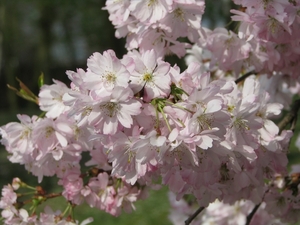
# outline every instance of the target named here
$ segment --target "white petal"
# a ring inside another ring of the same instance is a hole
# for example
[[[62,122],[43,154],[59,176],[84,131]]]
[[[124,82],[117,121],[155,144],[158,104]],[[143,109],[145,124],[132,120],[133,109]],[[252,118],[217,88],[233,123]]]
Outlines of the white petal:
[[[59,132],[55,132],[55,135],[57,139],[61,145],[61,146],[66,147],[68,143],[67,139],[61,134]]]

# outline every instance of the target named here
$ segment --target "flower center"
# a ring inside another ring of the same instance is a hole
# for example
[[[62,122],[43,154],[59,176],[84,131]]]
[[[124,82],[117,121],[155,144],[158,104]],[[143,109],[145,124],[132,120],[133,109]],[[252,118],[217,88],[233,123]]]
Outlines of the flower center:
[[[106,74],[105,78],[108,83],[114,83],[116,79],[116,78],[115,74],[111,73],[107,73],[109,74]]]
[[[219,171],[221,176],[220,181],[224,182],[229,180],[230,178],[229,169],[228,169],[226,164],[222,164],[222,166],[221,166]]]
[[[145,82],[149,82],[152,81],[153,77],[154,76],[150,73],[146,73],[145,75],[144,73],[143,79]]]
[[[54,132],[54,128],[50,126],[49,126],[45,128],[45,134],[46,138],[49,138],[52,134]]]
[[[231,37],[229,38],[226,40],[225,40],[224,44],[228,47],[235,41],[234,38],[235,37]]]
[[[59,102],[63,102],[62,101],[63,96],[59,96],[51,99],[54,100],[55,100]]]
[[[275,18],[271,17],[270,16],[267,24],[271,33],[273,34],[277,33],[279,28],[279,24],[278,22]]]
[[[240,118],[236,118],[236,120],[234,122],[234,126],[239,130],[248,130],[250,129],[249,126],[248,126],[246,121]]]
[[[127,154],[128,158],[128,163],[131,163],[132,159],[135,157],[136,153],[137,152],[131,151],[133,150],[129,147],[131,146],[128,146],[124,149],[126,149],[125,153]]]
[[[149,0],[148,3],[148,7],[150,7],[156,4],[157,2],[157,0]]]
[[[79,139],[81,132],[80,128],[77,126],[76,125],[73,129],[75,137],[75,140],[79,140]]]
[[[104,114],[110,117],[116,116],[115,115],[119,108],[119,105],[117,103],[111,102],[107,102],[107,103],[100,105],[100,109],[102,110]]]
[[[185,21],[184,16],[184,11],[183,13],[182,9],[178,8],[176,8],[173,13],[175,14],[173,15],[177,18],[179,18],[183,23]]]
[[[281,196],[281,197],[278,198],[276,204],[278,207],[284,206],[286,203],[285,198]]]
[[[90,107],[85,107],[82,113],[82,116],[86,116],[90,115],[90,114],[92,110],[92,108]]]
[[[232,113],[235,107],[235,106],[232,105],[228,105],[227,110]]]
[[[31,133],[31,130],[29,129],[25,129],[25,131],[24,129],[20,138],[21,139],[28,139]]]
[[[201,115],[197,117],[197,121],[199,126],[202,131],[205,130],[211,129],[211,125],[213,121],[213,119],[212,115],[201,114]]]

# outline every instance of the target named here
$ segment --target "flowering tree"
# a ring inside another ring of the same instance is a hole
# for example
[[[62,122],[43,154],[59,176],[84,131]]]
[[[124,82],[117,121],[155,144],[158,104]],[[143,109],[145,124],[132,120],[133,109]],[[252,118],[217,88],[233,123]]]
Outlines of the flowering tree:
[[[0,204],[4,224],[79,224],[71,214],[72,208],[84,203],[116,216],[134,209],[134,202],[144,197],[149,190],[161,184],[169,187],[172,210],[170,217],[174,224],[288,224],[300,220],[300,167],[295,164],[289,172],[287,154],[294,131],[300,101],[292,97],[299,92],[300,29],[300,0],[233,0],[240,10],[231,10],[233,20],[238,28],[234,31],[221,28],[210,30],[201,25],[201,18],[205,9],[205,0],[125,0],[121,1],[107,0],[105,9],[111,14],[109,18],[116,29],[116,38],[126,37],[127,54],[119,59],[112,50],[94,54],[87,59],[87,69],[65,72],[71,81],[70,87],[55,79],[53,85],[45,85],[40,78],[41,88],[37,97],[20,81],[21,90],[13,89],[21,96],[38,104],[43,112],[40,116],[17,115],[20,122],[12,122],[0,128],[1,140],[9,154],[9,161],[22,165],[41,182],[44,176],[54,176],[59,179],[58,184],[63,188],[63,192],[47,194],[41,186],[36,187],[30,201],[20,191],[24,188],[32,188],[18,178],[3,188]],[[49,206],[39,214],[36,210],[41,203],[58,196],[63,196],[69,204],[69,212],[54,212]],[[185,57],[187,67],[183,69],[166,62],[166,56],[174,54],[179,58]],[[28,203],[32,204],[29,211],[23,206]],[[93,220],[89,218],[80,224],[88,224]],[[82,154],[90,155],[87,162]],[[288,111],[285,116],[281,115],[284,109]],[[273,122],[272,118],[277,118],[278,124]]]

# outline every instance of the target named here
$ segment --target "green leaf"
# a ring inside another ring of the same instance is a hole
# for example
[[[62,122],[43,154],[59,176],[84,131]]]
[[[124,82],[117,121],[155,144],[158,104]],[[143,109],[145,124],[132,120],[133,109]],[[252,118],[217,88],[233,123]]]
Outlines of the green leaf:
[[[38,98],[24,83],[17,78],[16,78],[19,83],[20,87],[20,90],[18,90],[18,89],[7,84],[7,87],[15,92],[16,92],[17,95],[25,99],[33,102],[37,104],[38,104]]]
[[[38,85],[40,89],[44,84],[44,76],[43,72],[42,72],[39,77],[38,80]]]
[[[21,87],[20,92],[28,94],[26,95],[32,98],[37,98],[33,92],[20,80],[17,78],[16,78],[19,83],[20,87]]]

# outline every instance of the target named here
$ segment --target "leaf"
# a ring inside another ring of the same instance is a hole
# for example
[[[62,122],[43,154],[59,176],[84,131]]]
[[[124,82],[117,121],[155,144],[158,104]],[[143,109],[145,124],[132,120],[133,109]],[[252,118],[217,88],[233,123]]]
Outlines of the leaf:
[[[38,97],[25,85],[22,81],[17,78],[16,78],[19,83],[20,87],[20,90],[16,89],[18,88],[13,87],[8,84],[7,83],[7,87],[15,92],[18,96],[22,97],[22,98],[35,103],[38,104]]]
[[[29,96],[33,98],[37,98],[33,92],[20,80],[17,78],[16,78],[19,83],[20,87],[21,87],[20,92],[21,90],[23,94],[24,92]]]
[[[39,77],[38,80],[38,85],[40,89],[44,84],[44,73],[42,72]]]

